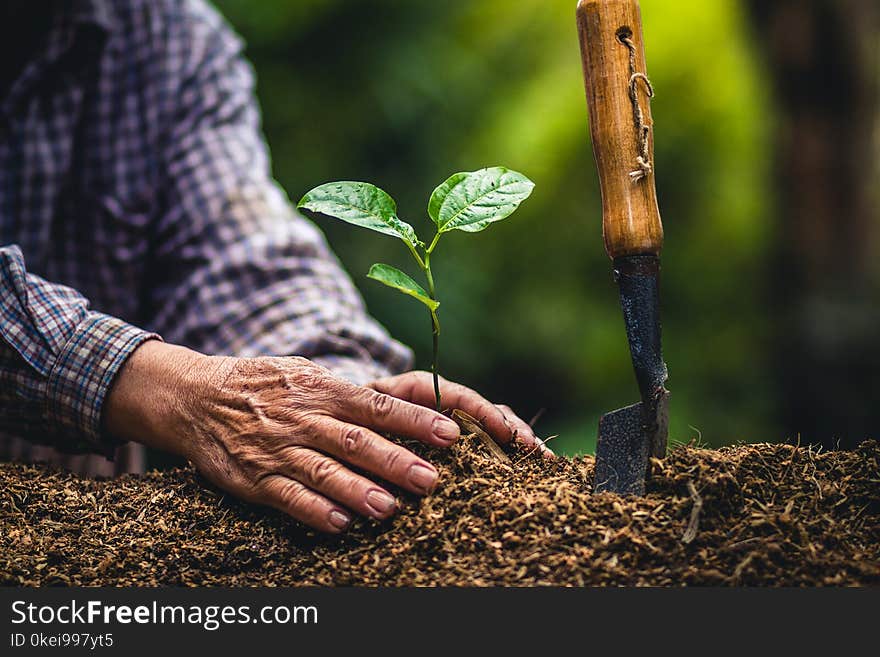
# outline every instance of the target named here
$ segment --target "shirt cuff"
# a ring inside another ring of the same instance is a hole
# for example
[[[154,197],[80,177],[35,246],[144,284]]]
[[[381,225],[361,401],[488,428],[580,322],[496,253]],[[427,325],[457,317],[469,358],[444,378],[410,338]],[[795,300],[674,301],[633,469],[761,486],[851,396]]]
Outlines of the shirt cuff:
[[[75,448],[110,454],[119,443],[103,432],[101,426],[103,403],[116,374],[130,354],[148,339],[162,339],[156,334],[145,331],[116,318],[96,312],[90,312],[58,355],[47,382],[46,410],[49,423],[64,435],[77,438],[80,442]]]

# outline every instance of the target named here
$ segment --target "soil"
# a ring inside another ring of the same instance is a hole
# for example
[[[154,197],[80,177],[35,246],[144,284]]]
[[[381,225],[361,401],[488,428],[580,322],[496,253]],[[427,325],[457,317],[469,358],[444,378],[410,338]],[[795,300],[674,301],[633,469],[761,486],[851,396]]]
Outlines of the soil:
[[[0,585],[383,585],[880,585],[880,444],[869,440],[853,451],[824,452],[788,445],[748,445],[712,450],[680,445],[659,463],[647,496],[638,499],[591,493],[593,458],[545,460],[524,453],[510,452],[511,465],[504,464],[472,436],[449,451],[419,449],[441,468],[441,485],[424,501],[401,493],[402,512],[389,522],[358,521],[343,537],[321,537],[278,513],[238,502],[207,486],[193,471],[180,469],[105,481],[87,480],[39,466],[0,464]]]

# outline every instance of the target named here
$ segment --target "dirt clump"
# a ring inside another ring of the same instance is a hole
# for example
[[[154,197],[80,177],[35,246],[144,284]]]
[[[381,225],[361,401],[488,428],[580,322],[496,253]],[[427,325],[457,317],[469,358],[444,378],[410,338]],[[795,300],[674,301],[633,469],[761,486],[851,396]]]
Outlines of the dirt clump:
[[[660,463],[647,497],[637,498],[590,494],[594,465],[592,457],[547,461],[522,453],[510,453],[511,465],[498,461],[475,439],[464,439],[450,450],[434,450],[407,443],[440,467],[442,481],[433,495],[423,500],[401,493],[401,512],[385,524],[360,519],[341,537],[319,536],[281,514],[238,502],[207,486],[193,471],[180,469],[104,481],[87,480],[40,466],[0,464],[0,585],[90,585],[367,585],[371,586],[458,585],[880,585],[880,444],[869,440],[853,451],[823,452],[790,445],[746,445],[715,450],[678,446]]]

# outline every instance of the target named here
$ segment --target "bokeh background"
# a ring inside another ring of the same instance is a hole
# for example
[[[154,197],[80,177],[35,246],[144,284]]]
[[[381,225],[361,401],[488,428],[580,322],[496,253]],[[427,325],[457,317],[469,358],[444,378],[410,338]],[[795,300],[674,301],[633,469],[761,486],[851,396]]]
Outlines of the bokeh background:
[[[537,429],[562,453],[592,452],[599,415],[637,399],[618,300],[601,240],[600,198],[590,146],[573,0],[406,0],[217,0],[216,4],[249,45],[276,176],[294,201],[316,184],[342,178],[374,182],[397,198],[401,216],[427,235],[426,197],[452,172],[500,164],[522,171],[538,184],[532,197],[513,218],[477,235],[450,234],[433,259],[442,307],[441,373],[511,404],[526,419],[543,410]],[[745,441],[798,440],[834,445],[869,438],[880,417],[877,194],[878,184],[878,8],[873,0],[641,0],[648,67],[655,89],[656,181],[666,233],[663,276],[664,344],[672,392],[671,439],[716,445]],[[318,223],[365,296],[370,310],[396,337],[415,348],[421,368],[428,365],[431,338],[419,306],[367,280],[363,274],[375,260],[409,268],[406,251],[394,240],[321,218]]]

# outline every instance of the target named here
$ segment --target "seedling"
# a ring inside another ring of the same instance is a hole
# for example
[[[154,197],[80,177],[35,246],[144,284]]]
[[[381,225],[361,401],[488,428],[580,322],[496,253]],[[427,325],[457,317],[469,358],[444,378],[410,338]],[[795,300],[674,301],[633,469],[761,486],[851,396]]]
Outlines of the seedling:
[[[439,303],[431,267],[431,258],[443,234],[455,230],[473,233],[482,231],[491,224],[510,216],[531,193],[535,185],[522,174],[503,167],[491,167],[472,172],[455,173],[433,191],[428,204],[428,214],[437,230],[429,245],[418,239],[413,227],[399,218],[395,201],[384,191],[369,183],[344,181],[329,183],[313,188],[300,201],[297,207],[329,216],[401,239],[423,274],[427,284],[427,291],[407,274],[389,265],[380,263],[372,265],[366,276],[417,300],[427,307],[430,315],[433,343],[432,370],[437,411],[442,411],[438,369],[440,324],[438,316]]]

